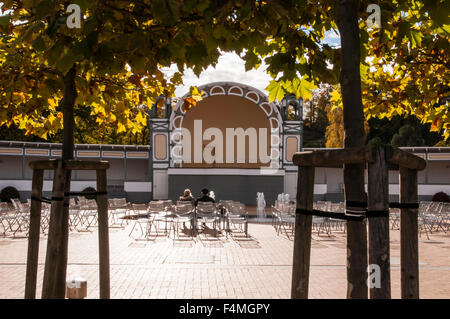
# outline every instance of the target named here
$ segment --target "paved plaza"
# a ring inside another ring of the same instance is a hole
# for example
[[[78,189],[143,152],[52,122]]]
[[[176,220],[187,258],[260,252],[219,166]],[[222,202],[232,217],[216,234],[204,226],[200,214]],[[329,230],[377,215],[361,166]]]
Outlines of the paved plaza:
[[[151,241],[135,241],[128,236],[133,224],[132,220],[124,229],[110,228],[111,298],[231,298],[247,299],[260,298],[290,298],[293,241],[284,235],[278,235],[270,223],[249,223],[250,238],[241,238],[200,236],[193,240],[175,241],[171,238],[161,237]],[[332,237],[314,232],[312,243],[309,298],[346,298],[346,241],[344,232],[334,232]],[[420,271],[420,298],[450,298],[450,234],[441,232],[431,235],[428,240],[424,233],[419,239]],[[27,238],[0,238],[0,298],[23,298],[25,278],[27,246]],[[88,298],[98,298],[98,234],[96,230],[90,232],[70,232],[68,275],[81,275],[88,280]],[[400,298],[400,250],[399,231],[394,229],[391,233],[392,298]],[[47,237],[41,237],[37,293],[39,298],[41,292]]]

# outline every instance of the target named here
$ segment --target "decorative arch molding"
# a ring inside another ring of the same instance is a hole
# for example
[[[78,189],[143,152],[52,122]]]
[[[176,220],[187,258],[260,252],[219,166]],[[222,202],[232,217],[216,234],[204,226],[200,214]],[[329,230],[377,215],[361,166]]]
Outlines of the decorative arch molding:
[[[281,158],[283,146],[283,122],[281,114],[276,104],[268,102],[268,97],[261,91],[253,87],[239,83],[233,82],[214,82],[202,86],[198,86],[199,91],[204,93],[204,99],[215,96],[225,95],[242,97],[261,109],[266,117],[269,124],[270,133],[270,168],[275,169],[281,168],[282,162]],[[181,168],[182,158],[182,144],[181,140],[184,116],[189,112],[183,109],[184,100],[190,96],[189,92],[181,98],[174,107],[169,120],[170,142],[170,167],[174,167],[175,162]]]
[[[268,118],[273,131],[278,131],[281,135],[283,131],[282,118],[279,110],[275,103],[269,103],[268,98],[263,92],[253,87],[244,84],[233,82],[214,82],[202,86],[198,86],[198,90],[205,93],[205,99],[211,96],[222,95],[229,95],[240,96],[249,100],[259,106],[264,112]],[[169,127],[171,131],[183,128],[183,120],[186,113],[183,109],[184,100],[190,96],[188,92],[178,101],[173,110],[170,117],[170,123]]]

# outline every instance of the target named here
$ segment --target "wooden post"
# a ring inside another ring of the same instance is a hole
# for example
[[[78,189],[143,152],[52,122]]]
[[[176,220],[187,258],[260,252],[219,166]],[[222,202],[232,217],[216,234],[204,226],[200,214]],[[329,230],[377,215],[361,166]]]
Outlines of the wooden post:
[[[400,227],[401,235],[401,295],[402,299],[419,299],[419,274],[418,251],[418,209],[402,208],[401,211],[401,223]],[[417,171],[403,167],[400,167],[400,203],[418,203]]]
[[[293,267],[292,276],[291,299],[307,299],[308,297],[310,260],[311,242],[312,219],[311,215],[296,214],[295,223],[295,231],[293,255]],[[300,166],[298,170],[297,199],[297,208],[308,210],[313,210],[314,192],[314,179],[315,167],[304,167]]]
[[[352,221],[348,220],[346,224],[347,230],[347,238],[346,242],[347,250],[347,299],[368,299],[367,278],[367,269],[368,265],[367,250],[367,228],[366,221]],[[352,201],[360,202],[365,200],[364,181],[364,164],[345,164],[344,168],[345,202]],[[359,210],[363,209],[359,207],[352,207],[346,204],[346,209]]]
[[[390,262],[389,220],[389,216],[386,217],[372,217],[368,218],[369,240],[369,264],[375,266],[375,271],[379,270],[379,274],[374,273],[375,276],[379,275],[380,287],[370,287],[370,299],[391,299]],[[384,148],[373,148],[373,156],[374,162],[368,164],[368,211],[389,211],[388,174],[388,168],[385,156],[385,152]],[[377,278],[373,284],[377,284]]]
[[[99,268],[100,290],[100,299],[110,299],[110,281],[109,248],[108,212],[108,202],[107,195],[97,195],[98,217],[99,255]],[[105,169],[97,170],[97,192],[107,192],[107,177]]]
[[[64,204],[64,197],[66,173],[63,160],[59,160],[55,171],[53,185],[51,211],[50,215],[48,239],[42,293],[42,299],[63,299],[65,296],[65,288],[67,260],[67,239],[68,217],[65,213]]]
[[[38,266],[39,244],[40,229],[41,209],[42,204],[40,201],[32,199],[30,210],[30,222],[28,240],[27,263],[25,290],[25,299],[36,299],[36,289]],[[40,169],[33,170],[31,197],[40,198],[42,197],[43,181],[43,177],[44,171]]]

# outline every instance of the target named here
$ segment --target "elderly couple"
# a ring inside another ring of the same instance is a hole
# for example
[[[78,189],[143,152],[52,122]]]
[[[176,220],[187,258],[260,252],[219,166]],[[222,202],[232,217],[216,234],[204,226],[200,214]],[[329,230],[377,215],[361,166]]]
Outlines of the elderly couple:
[[[209,190],[205,188],[201,190],[201,198],[200,196],[197,200],[193,197],[191,192],[190,189],[185,189],[184,191],[184,195],[179,198],[180,201],[188,201],[192,202],[192,204],[196,207],[198,202],[215,202],[213,198],[209,196]]]

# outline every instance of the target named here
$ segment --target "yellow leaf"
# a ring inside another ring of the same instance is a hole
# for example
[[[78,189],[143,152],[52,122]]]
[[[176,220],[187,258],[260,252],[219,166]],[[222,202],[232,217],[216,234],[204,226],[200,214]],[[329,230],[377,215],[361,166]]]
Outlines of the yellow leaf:
[[[126,128],[124,124],[123,126],[123,124],[119,122],[118,125],[117,133],[126,132]]]
[[[49,121],[50,125],[53,125],[54,120],[55,122],[56,117],[52,114],[51,113],[48,117],[48,123]]]
[[[141,112],[140,111],[136,117],[136,121],[141,124],[144,125],[146,125],[146,121],[145,117],[143,117]]]

